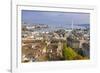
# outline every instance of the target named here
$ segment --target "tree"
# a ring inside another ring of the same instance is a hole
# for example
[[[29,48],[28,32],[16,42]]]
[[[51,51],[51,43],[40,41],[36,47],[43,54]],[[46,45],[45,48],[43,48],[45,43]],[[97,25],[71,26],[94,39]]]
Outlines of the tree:
[[[66,45],[65,43],[63,47],[63,51],[64,59],[67,60],[76,60],[83,59],[83,57],[79,55],[71,48],[66,46]]]

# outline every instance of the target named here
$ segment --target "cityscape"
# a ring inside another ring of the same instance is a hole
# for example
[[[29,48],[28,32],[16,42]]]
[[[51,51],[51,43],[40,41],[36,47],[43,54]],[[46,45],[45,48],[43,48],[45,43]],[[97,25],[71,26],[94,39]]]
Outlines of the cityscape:
[[[90,23],[89,19],[90,17],[88,13],[64,12],[58,12],[42,11],[26,10],[22,10],[22,21],[21,36],[22,40],[21,38],[22,43],[21,48],[21,59],[22,63],[37,62],[55,61],[63,61],[80,60],[89,60],[90,58]]]

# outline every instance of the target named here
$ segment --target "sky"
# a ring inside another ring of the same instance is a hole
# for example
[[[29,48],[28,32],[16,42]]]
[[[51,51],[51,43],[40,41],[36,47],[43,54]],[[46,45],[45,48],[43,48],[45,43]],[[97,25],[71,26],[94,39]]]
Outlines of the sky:
[[[42,24],[53,25],[57,26],[58,25],[67,25],[72,24],[72,19],[73,21],[73,23],[76,24],[89,24],[90,22],[90,14],[88,13],[83,13],[69,12],[58,12],[50,11],[52,12],[48,11],[41,11],[27,10],[22,10],[22,14],[21,12],[22,16],[22,19],[21,17],[22,21],[22,22],[30,24]]]

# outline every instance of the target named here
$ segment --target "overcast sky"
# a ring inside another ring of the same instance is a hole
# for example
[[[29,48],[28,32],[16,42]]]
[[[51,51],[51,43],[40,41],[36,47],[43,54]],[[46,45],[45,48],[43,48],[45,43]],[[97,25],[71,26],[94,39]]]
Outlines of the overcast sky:
[[[56,25],[63,24],[64,25],[71,24],[73,19],[73,23],[75,24],[89,24],[90,22],[90,14],[88,13],[77,13],[73,12],[75,13],[69,12],[53,12],[41,11],[27,10],[22,10],[22,22],[32,24],[36,23],[37,24],[41,24]]]

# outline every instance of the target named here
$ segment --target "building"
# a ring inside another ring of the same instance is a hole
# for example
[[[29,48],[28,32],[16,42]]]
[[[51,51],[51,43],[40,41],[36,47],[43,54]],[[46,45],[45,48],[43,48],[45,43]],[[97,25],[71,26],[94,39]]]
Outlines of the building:
[[[80,41],[77,40],[70,37],[68,37],[67,40],[67,46],[75,49],[79,48],[80,45]]]

